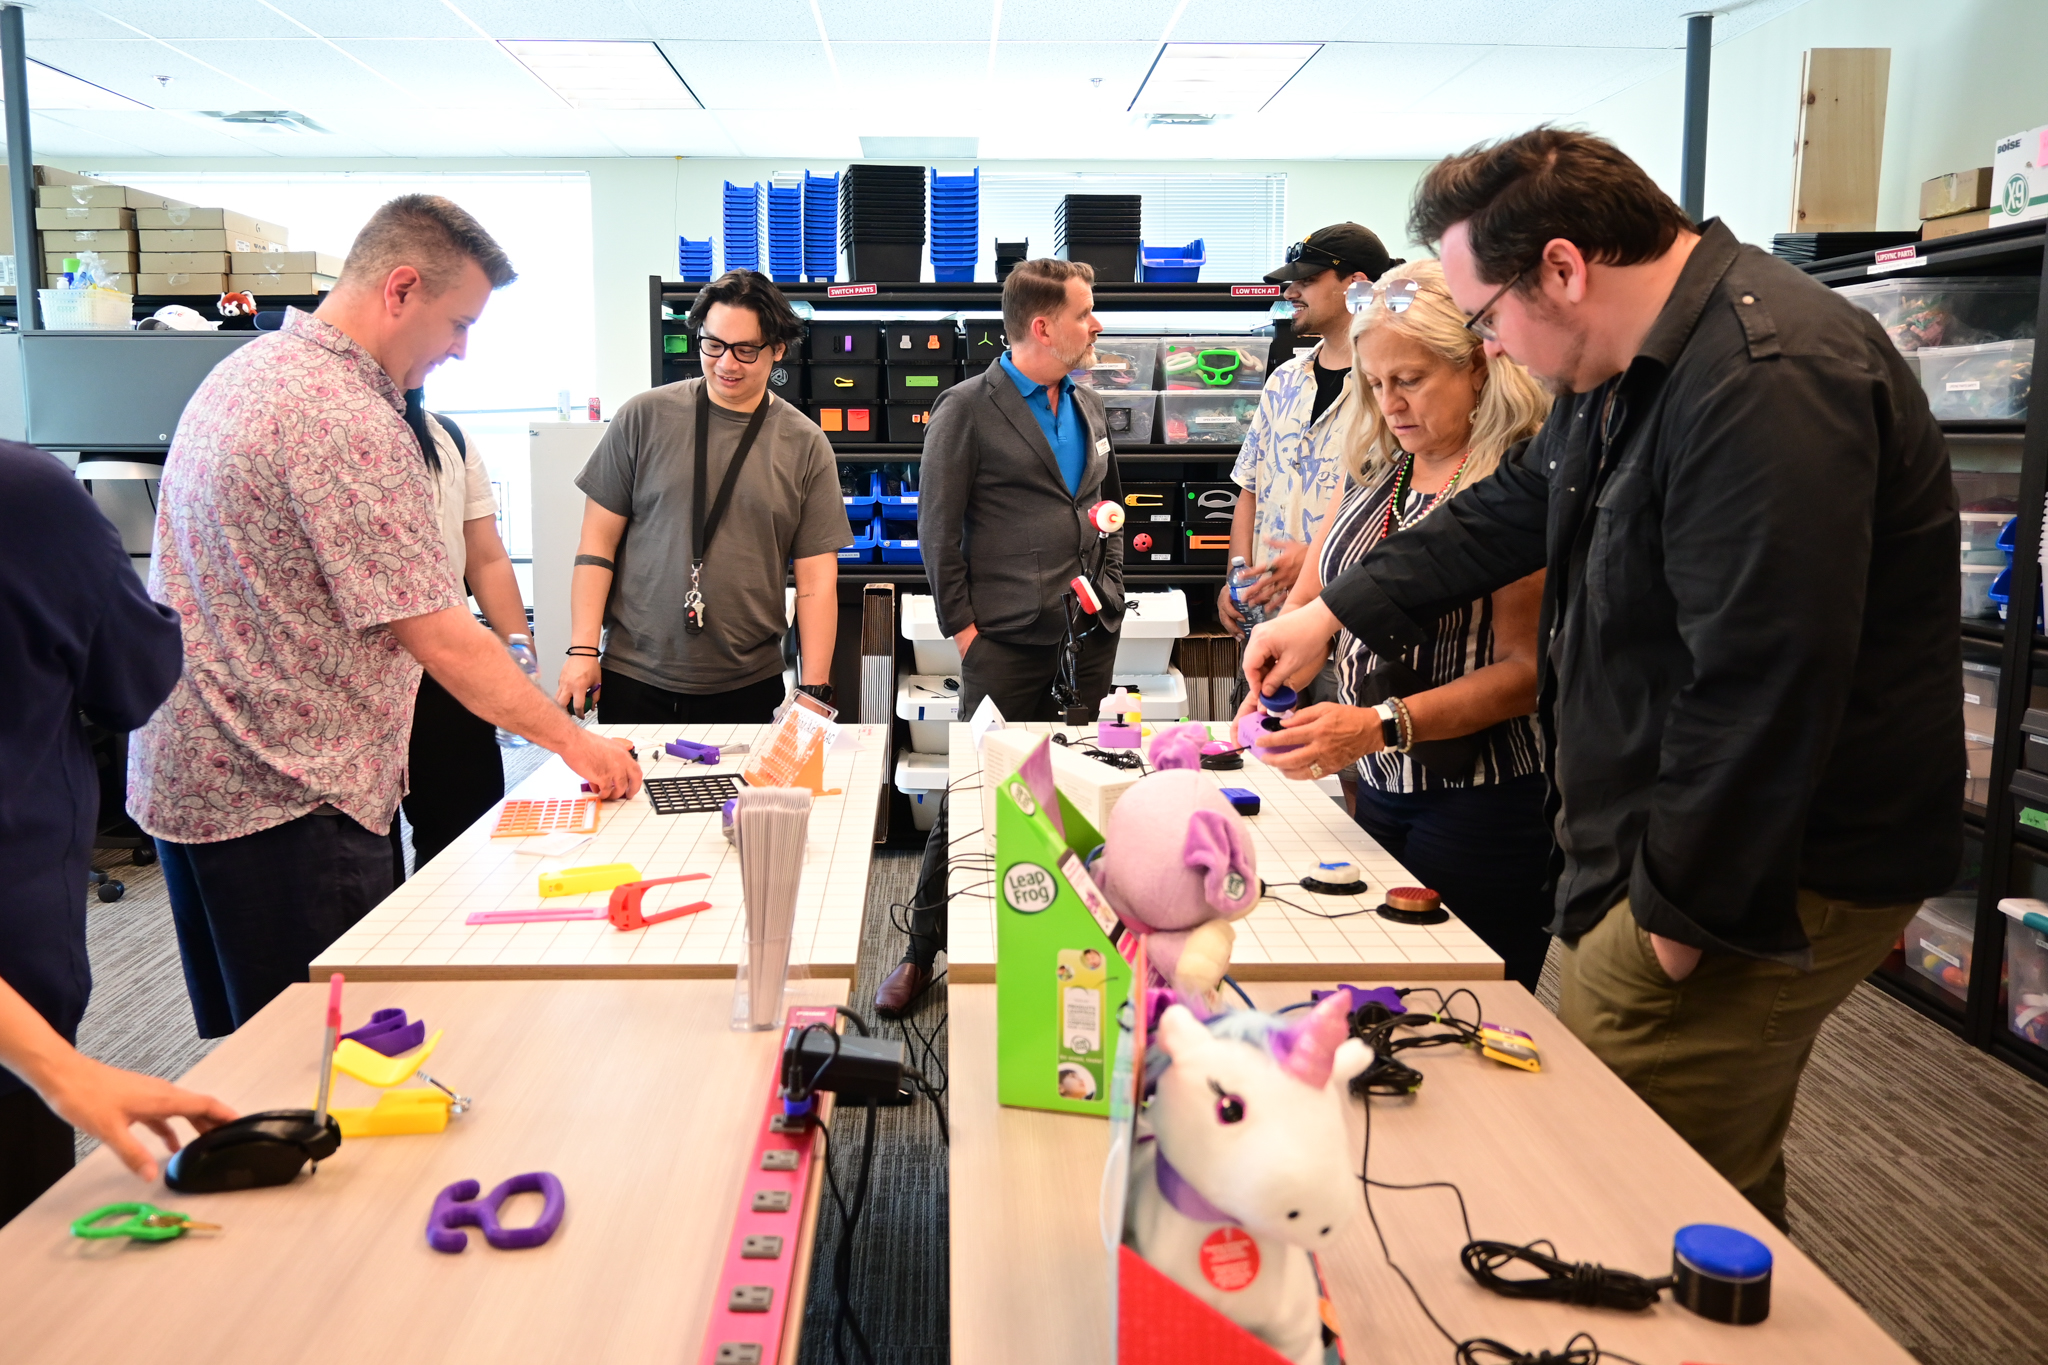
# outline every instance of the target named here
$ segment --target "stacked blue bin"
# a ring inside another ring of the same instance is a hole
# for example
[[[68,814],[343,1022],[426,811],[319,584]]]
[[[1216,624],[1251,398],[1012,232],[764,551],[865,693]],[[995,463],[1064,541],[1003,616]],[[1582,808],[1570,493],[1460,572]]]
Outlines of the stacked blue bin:
[[[836,279],[838,260],[837,224],[838,218],[839,175],[819,176],[805,171],[802,187],[804,273],[811,281],[831,283]]]
[[[728,271],[736,269],[758,270],[760,265],[760,247],[761,185],[756,183],[741,187],[725,181],[723,190],[724,268]]]
[[[802,191],[798,186],[779,186],[770,184],[767,188],[769,273],[777,283],[798,283],[803,277],[804,257]]]
[[[971,175],[947,177],[931,171],[931,233],[930,252],[936,282],[972,282],[978,255],[978,223],[979,167]]]
[[[2010,600],[2010,589],[2017,536],[2018,517],[2006,523],[1995,544],[2005,556],[2005,567],[1996,577],[1985,596],[1998,605],[1999,619],[2008,619]],[[2037,632],[2044,630],[2044,618],[2048,618],[2042,602],[2037,595],[2035,628]]]
[[[1198,281],[1200,269],[1206,260],[1205,239],[1197,239],[1183,247],[1151,247],[1140,243],[1139,280],[1148,283],[1192,283]]]
[[[886,480],[878,484],[876,539],[883,563],[912,564],[922,563],[917,531],[918,493],[914,485],[916,466],[907,464],[897,470],[893,484]],[[891,485],[898,490],[893,496],[885,491]]]
[[[685,282],[705,283],[711,280],[713,272],[713,238],[707,238],[700,241],[679,237],[678,257],[680,277]]]

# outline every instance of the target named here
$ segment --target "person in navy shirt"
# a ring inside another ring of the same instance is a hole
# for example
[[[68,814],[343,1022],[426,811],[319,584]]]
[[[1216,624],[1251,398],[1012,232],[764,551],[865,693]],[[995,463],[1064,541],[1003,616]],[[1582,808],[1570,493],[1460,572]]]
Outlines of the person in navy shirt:
[[[110,1143],[137,1173],[154,1176],[154,1163],[126,1130],[131,1122],[144,1121],[175,1147],[166,1119],[180,1113],[202,1128],[233,1117],[220,1103],[82,1058],[73,1048],[91,987],[86,938],[86,889],[99,802],[98,779],[83,723],[123,732],[138,728],[170,693],[183,661],[176,613],[150,600],[115,530],[63,464],[41,449],[0,440],[0,660],[0,858],[9,893],[0,897],[0,1223],[4,1223],[72,1167],[74,1144],[71,1120]]]

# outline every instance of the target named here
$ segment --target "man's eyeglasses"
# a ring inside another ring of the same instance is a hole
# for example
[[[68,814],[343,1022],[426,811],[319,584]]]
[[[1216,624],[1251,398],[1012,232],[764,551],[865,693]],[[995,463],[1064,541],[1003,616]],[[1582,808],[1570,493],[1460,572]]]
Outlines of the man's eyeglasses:
[[[1348,310],[1353,314],[1364,313],[1375,297],[1381,298],[1387,311],[1397,314],[1404,313],[1413,303],[1422,288],[1421,282],[1410,277],[1377,281],[1356,281],[1347,287],[1345,297]]]
[[[1310,264],[1319,265],[1331,269],[1341,268],[1341,260],[1323,248],[1315,246],[1303,239],[1289,246],[1285,255],[1285,263],[1294,264],[1307,258]]]
[[[728,343],[705,332],[700,332],[699,337],[700,354],[707,359],[718,359],[730,352],[740,363],[749,365],[757,361],[766,347],[760,343]]]
[[[1476,312],[1468,317],[1464,324],[1465,328],[1484,341],[1497,343],[1499,338],[1491,321],[1485,320],[1504,296],[1518,285],[1534,267],[1530,266],[1520,271],[1507,282]]]

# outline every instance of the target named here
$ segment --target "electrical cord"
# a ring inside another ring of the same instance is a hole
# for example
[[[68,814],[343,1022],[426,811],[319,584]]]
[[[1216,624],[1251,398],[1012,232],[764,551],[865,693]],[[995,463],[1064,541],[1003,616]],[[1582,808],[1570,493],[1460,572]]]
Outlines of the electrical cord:
[[[1327,912],[1300,905],[1274,893],[1271,889],[1271,883],[1262,883],[1262,899],[1272,900],[1305,915],[1332,920],[1340,919],[1375,913],[1378,907],[1366,907],[1344,912]]]

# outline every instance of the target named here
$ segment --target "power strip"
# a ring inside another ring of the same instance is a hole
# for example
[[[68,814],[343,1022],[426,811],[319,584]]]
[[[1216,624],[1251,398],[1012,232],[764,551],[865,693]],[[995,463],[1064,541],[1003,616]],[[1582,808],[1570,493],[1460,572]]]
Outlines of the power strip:
[[[1122,795],[1139,780],[1140,773],[1115,767],[1067,747],[1053,743],[1051,753],[1055,786],[1099,832],[1107,830],[1108,815]],[[1047,732],[1020,728],[989,730],[983,741],[981,757],[981,793],[983,809],[983,829],[991,840],[997,826],[995,800],[998,787],[1019,768],[1032,749],[1048,738]]]
[[[814,1217],[819,1182],[814,1178],[814,1145],[822,1115],[799,1129],[784,1129],[781,1082],[782,1052],[778,1050],[723,1268],[718,1280],[699,1365],[776,1365],[785,1360],[794,1362],[801,1323],[795,1297],[803,1225]],[[813,1024],[836,1027],[837,1015],[831,1006],[790,1007],[782,1038]]]

